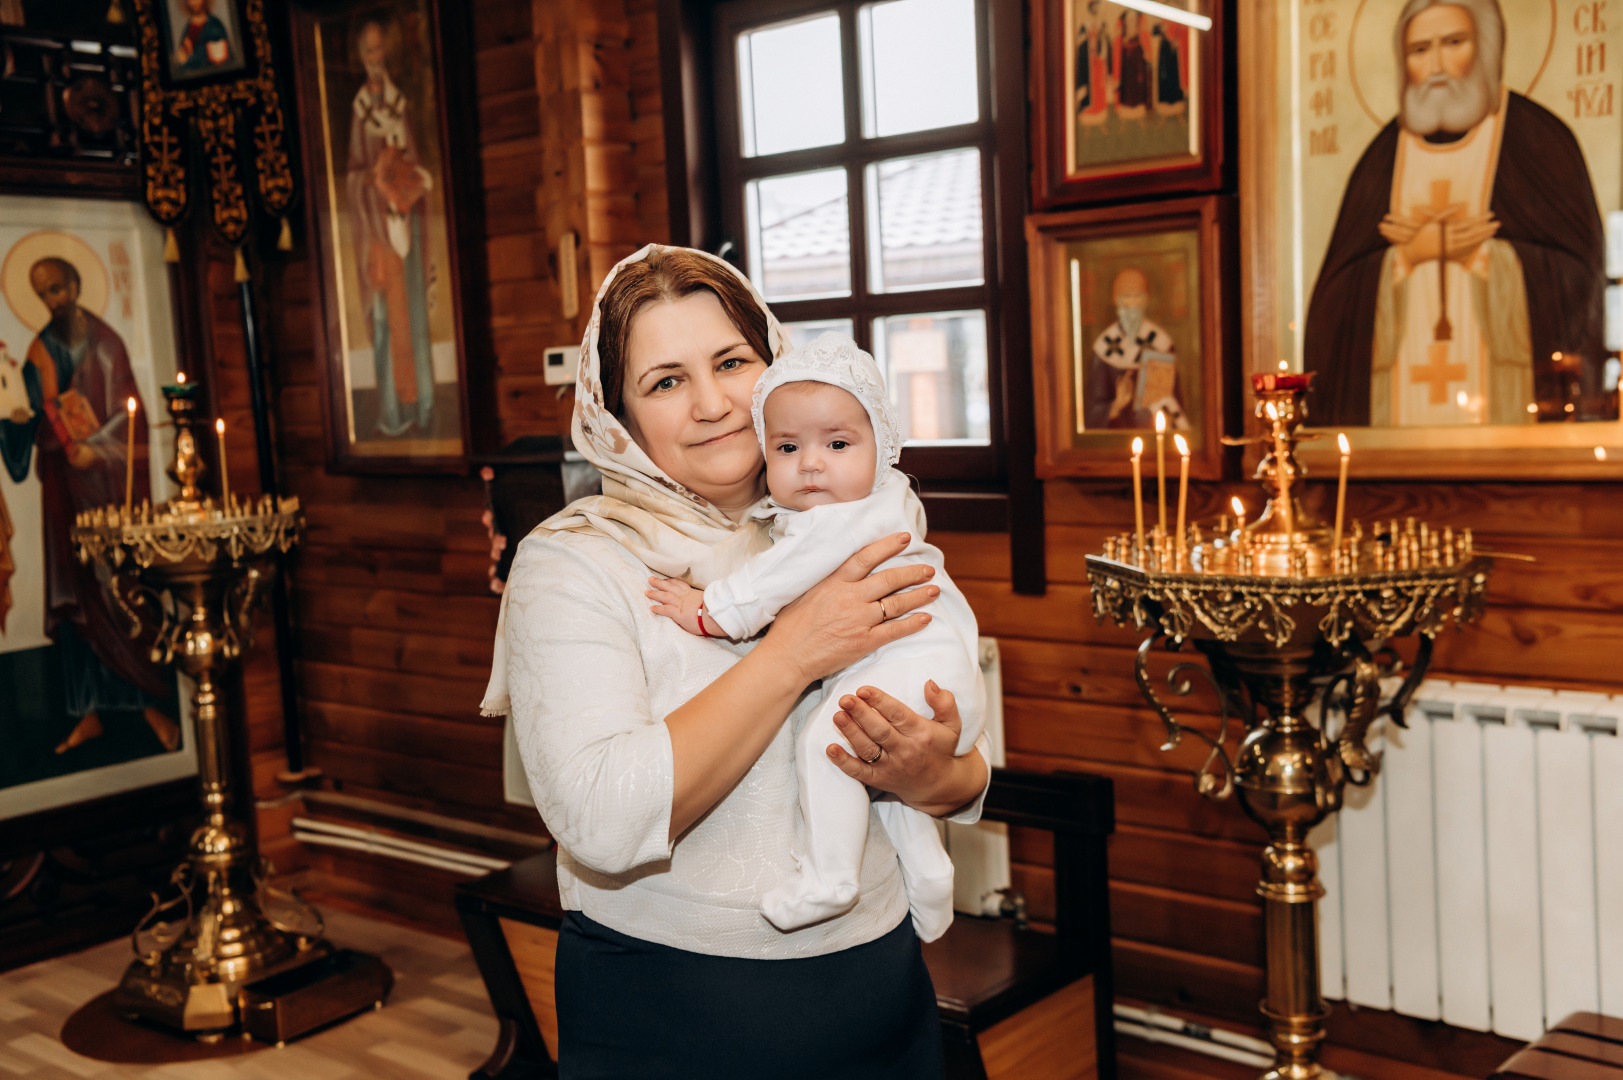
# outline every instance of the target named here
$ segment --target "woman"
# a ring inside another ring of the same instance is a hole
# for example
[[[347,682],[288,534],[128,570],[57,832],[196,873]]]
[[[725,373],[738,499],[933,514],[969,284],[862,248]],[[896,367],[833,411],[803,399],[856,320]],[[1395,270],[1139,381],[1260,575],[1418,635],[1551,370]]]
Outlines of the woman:
[[[877,823],[871,824],[858,904],[842,916],[787,934],[760,916],[760,895],[792,874],[803,834],[794,776],[793,735],[816,699],[806,689],[876,648],[922,628],[929,615],[913,613],[936,596],[928,566],[869,571],[904,548],[905,537],[873,544],[785,610],[757,643],[695,638],[650,611],[649,575],[686,577],[701,586],[766,539],[747,512],[761,498],[763,461],[749,413],[754,382],[782,349],[783,335],[758,295],[732,267],[701,252],[650,245],[618,265],[601,288],[583,344],[573,427],[575,445],[604,473],[604,495],[574,503],[522,542],[510,573],[486,712],[511,712],[536,804],[559,846],[559,885],[566,914],[556,958],[560,1069],[563,1077],[941,1077],[935,998],[910,922],[894,851]],[[876,688],[845,699],[837,723],[855,754],[830,746],[829,756],[852,776],[925,812],[974,821],[988,777],[983,747],[956,759],[957,710],[949,694],[933,693],[934,720],[916,715]]]

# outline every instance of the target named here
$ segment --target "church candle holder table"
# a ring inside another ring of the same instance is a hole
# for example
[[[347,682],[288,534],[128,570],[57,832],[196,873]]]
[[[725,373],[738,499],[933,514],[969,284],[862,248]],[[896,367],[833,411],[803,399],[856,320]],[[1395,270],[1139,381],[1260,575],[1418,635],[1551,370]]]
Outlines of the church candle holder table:
[[[1194,776],[1198,793],[1216,801],[1238,793],[1243,810],[1269,833],[1258,885],[1265,916],[1266,996],[1259,1006],[1277,1057],[1264,1080],[1307,1080],[1322,1073],[1317,1059],[1329,1012],[1320,993],[1316,903],[1324,895],[1307,832],[1341,807],[1344,786],[1370,783],[1380,764],[1364,743],[1371,724],[1383,715],[1403,727],[1406,706],[1429,666],[1434,638],[1449,624],[1467,624],[1481,614],[1492,558],[1475,550],[1470,532],[1392,521],[1366,531],[1356,522],[1337,547],[1332,529],[1305,513],[1293,489],[1304,473],[1295,458],[1309,375],[1257,375],[1256,412],[1269,430],[1254,440],[1268,448],[1256,472],[1270,501],[1259,519],[1207,542],[1196,525],[1176,541],[1154,529],[1141,544],[1135,533],[1107,539],[1104,554],[1086,557],[1095,616],[1151,631],[1138,648],[1134,672],[1141,691],[1165,725],[1167,751],[1188,735],[1204,744],[1208,755]],[[1174,651],[1191,644],[1207,663],[1178,662],[1164,678],[1171,697],[1189,696],[1197,676],[1215,692],[1222,717],[1215,736],[1179,723],[1148,671],[1153,648],[1162,643]],[[1401,667],[1388,642],[1411,633],[1419,636],[1418,655],[1394,696],[1382,701],[1380,680]],[[1230,720],[1242,718],[1247,729],[1232,752],[1227,744]],[[1330,723],[1332,702],[1343,703],[1346,717],[1333,735]],[[1317,724],[1309,713],[1317,691],[1322,697]]]
[[[220,706],[219,689],[224,670],[252,643],[252,618],[274,569],[274,553],[289,551],[300,539],[303,523],[297,498],[215,501],[198,490],[205,467],[196,450],[197,386],[182,384],[163,388],[176,430],[175,458],[167,471],[182,490],[164,506],[113,506],[80,514],[72,535],[80,560],[99,562],[108,571],[107,590],[132,624],[132,637],[153,629],[152,663],[175,666],[196,682],[193,703],[204,820],[191,836],[188,857],[171,876],[179,895],[155,906],[131,936],[137,958],[126,971],[115,994],[122,1012],[210,1039],[236,1025],[238,989],[262,977],[329,955],[318,915],[291,895],[268,888],[269,865],[259,857],[243,824],[228,815],[231,790],[227,723]],[[272,899],[307,924],[302,930],[266,913]],[[167,921],[162,917],[184,904],[184,916]]]

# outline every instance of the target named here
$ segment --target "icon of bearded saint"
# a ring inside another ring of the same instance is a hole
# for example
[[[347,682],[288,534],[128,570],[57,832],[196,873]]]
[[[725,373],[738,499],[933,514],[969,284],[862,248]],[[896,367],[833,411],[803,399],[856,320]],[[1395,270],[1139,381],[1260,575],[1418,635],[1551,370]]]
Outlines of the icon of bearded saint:
[[[1174,340],[1168,332],[1144,314],[1149,301],[1149,280],[1140,269],[1129,267],[1118,272],[1112,284],[1112,300],[1118,317],[1096,337],[1084,400],[1084,428],[1089,429],[1145,429],[1153,427],[1156,411],[1164,412],[1173,431],[1190,429],[1179,394]]]
[[[1604,275],[1602,223],[1582,151],[1572,132],[1554,113],[1502,85],[1505,22],[1496,0],[1408,0],[1399,15],[1395,35],[1400,113],[1376,136],[1352,172],[1307,313],[1303,368],[1318,375],[1311,406],[1315,423],[1393,426],[1527,423],[1537,418],[1529,403],[1554,403],[1546,411],[1560,415],[1562,399],[1598,389],[1603,363]]]

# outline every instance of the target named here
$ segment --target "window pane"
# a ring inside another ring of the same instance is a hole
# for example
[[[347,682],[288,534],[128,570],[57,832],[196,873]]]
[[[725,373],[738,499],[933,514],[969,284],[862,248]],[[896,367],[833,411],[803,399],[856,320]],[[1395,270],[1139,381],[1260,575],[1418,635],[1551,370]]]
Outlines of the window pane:
[[[741,133],[745,157],[750,157],[839,143],[845,140],[839,16],[832,13],[768,27],[741,34],[738,39]]]
[[[768,301],[850,295],[851,287],[848,201],[846,172],[840,168],[754,180],[746,185],[746,207],[752,280]]]
[[[885,317],[874,322],[874,354],[886,376],[890,396],[897,409],[907,443],[962,443],[984,445],[989,444],[990,420],[987,367],[986,323],[984,311],[961,311]]]
[[[867,6],[861,10],[865,135],[884,136],[973,122],[978,118],[978,90],[973,0],[897,0]]]
[[[866,168],[871,289],[877,293],[953,285],[979,285],[983,280],[982,215],[980,153],[976,148],[879,162]]]
[[[825,332],[833,332],[854,337],[854,321],[848,318],[783,323],[782,327],[790,346],[797,349],[805,346]]]

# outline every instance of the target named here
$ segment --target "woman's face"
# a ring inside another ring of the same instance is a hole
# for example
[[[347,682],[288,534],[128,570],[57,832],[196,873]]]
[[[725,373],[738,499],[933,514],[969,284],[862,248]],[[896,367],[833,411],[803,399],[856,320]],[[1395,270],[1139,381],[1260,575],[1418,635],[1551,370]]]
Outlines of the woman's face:
[[[760,492],[763,457],[755,437],[751,414],[752,391],[767,365],[728,318],[715,295],[705,289],[675,301],[659,301],[646,306],[633,317],[627,342],[623,408],[624,425],[656,466],[684,487],[724,510],[739,509],[756,500]]]

